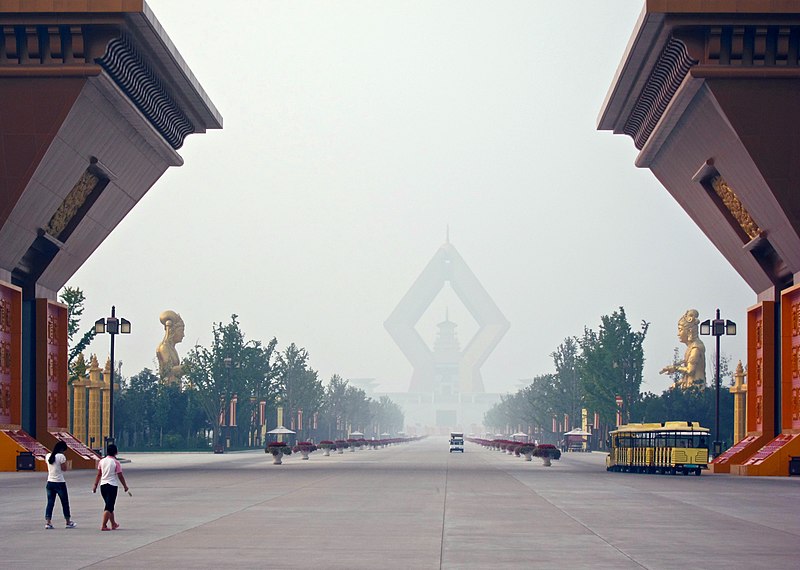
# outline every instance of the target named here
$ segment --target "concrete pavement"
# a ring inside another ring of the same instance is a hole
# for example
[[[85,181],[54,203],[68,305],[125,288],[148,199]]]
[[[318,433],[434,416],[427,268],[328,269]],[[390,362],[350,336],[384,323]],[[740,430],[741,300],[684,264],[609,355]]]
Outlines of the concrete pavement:
[[[800,567],[800,478],[740,478],[724,475],[670,476],[606,473],[603,454],[566,454],[550,468],[467,443],[465,454],[449,454],[446,438],[433,438],[387,449],[348,452],[325,457],[317,450],[307,462],[293,455],[276,467],[262,451],[225,454],[120,454],[132,460],[123,466],[134,497],[120,496],[117,509],[120,531],[100,533],[101,498],[90,493],[94,473],[79,470],[67,474],[73,516],[80,528],[64,530],[57,502],[52,532],[43,530],[44,479],[43,473],[0,473],[0,568],[38,568],[49,567],[72,568],[216,568],[220,567],[433,569],[440,568],[754,568],[787,569]]]

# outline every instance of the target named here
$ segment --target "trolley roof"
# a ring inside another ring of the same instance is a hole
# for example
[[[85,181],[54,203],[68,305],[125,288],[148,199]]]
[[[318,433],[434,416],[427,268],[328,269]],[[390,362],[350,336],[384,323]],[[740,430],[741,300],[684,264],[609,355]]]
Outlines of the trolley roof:
[[[659,423],[634,423],[618,426],[616,430],[612,430],[610,434],[641,432],[703,432],[708,433],[710,429],[700,426],[699,422],[675,421],[667,421]]]

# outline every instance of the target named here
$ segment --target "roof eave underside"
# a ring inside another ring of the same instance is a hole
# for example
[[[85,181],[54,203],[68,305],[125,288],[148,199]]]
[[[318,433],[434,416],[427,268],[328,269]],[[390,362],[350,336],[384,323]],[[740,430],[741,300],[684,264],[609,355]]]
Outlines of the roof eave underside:
[[[133,29],[137,32],[137,36],[150,51],[158,65],[171,72],[167,75],[174,81],[173,85],[177,91],[174,95],[178,96],[190,105],[195,115],[202,120],[202,125],[196,125],[198,132],[203,132],[207,129],[221,129],[223,124],[222,117],[154,14],[147,4],[143,2],[143,8],[141,12],[131,12],[126,14],[126,18]]]
[[[699,2],[695,0],[646,0],[643,8],[601,109],[597,122],[597,130],[610,130],[616,133],[620,133],[641,90],[670,32],[665,22],[669,16],[683,15],[690,16],[721,14],[735,15],[740,14],[797,14],[800,10],[800,0],[716,0],[712,2]]]

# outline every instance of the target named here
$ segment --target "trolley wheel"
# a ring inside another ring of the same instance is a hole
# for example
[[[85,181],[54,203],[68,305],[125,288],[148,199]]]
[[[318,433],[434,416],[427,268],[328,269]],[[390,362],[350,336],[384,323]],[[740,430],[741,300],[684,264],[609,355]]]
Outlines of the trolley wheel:
[[[696,468],[694,471],[694,475],[699,476],[700,476],[702,472],[701,468]]]

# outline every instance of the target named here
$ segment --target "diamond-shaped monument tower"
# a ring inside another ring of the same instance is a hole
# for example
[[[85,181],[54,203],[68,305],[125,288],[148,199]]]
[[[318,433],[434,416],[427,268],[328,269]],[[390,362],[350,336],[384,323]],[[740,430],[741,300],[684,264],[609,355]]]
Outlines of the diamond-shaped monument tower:
[[[455,248],[448,240],[439,249],[384,324],[385,328],[414,367],[409,392],[438,393],[443,386],[456,386],[454,391],[462,394],[483,393],[484,389],[480,369],[509,328],[510,324]],[[430,348],[417,331],[415,326],[447,282],[477,323],[478,330],[463,350],[450,350],[451,357],[443,359],[442,353]],[[451,377],[457,368],[457,381]]]

